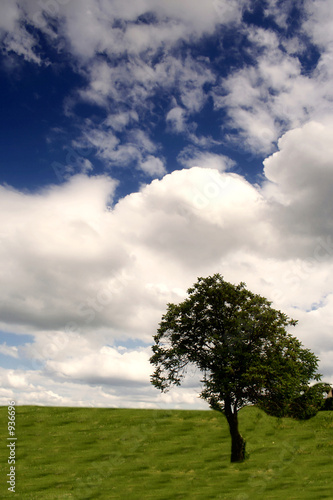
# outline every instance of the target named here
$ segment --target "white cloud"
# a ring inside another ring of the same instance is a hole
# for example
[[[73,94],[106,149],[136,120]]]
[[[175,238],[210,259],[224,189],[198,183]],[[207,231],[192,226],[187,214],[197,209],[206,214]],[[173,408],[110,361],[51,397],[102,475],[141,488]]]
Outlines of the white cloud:
[[[315,43],[321,46],[325,50],[332,50],[333,35],[332,37],[333,29],[333,6],[331,2],[326,0],[306,0],[305,5],[307,16],[304,26],[308,33],[310,33]]]
[[[16,346],[8,346],[5,342],[4,344],[0,344],[0,353],[14,358],[18,358],[18,350]]]
[[[207,60],[196,60],[189,55],[180,58],[167,54],[157,62],[137,56],[132,56],[125,60],[120,61],[116,66],[111,66],[97,58],[88,67],[85,71],[89,83],[86,88],[79,90],[78,98],[91,102],[108,109],[113,113],[114,106],[131,106],[131,118],[137,121],[139,116],[151,110],[149,100],[162,89],[171,93],[171,89],[178,88],[180,100],[185,112],[196,113],[207,103],[208,96],[204,90],[205,84],[215,82],[215,77],[210,68]],[[167,118],[173,121],[176,119],[179,127],[180,121],[179,111],[177,118],[174,111],[170,114],[169,110]],[[108,119],[105,123],[112,125]],[[76,103],[75,98],[71,105]],[[169,98],[172,103],[173,98]]]
[[[149,155],[145,160],[140,163],[140,168],[146,173],[152,177],[156,176],[158,177],[162,177],[166,172],[166,170],[163,162],[158,158],[151,155]]]
[[[86,147],[91,147],[95,149],[97,157],[102,160],[112,169],[112,167],[127,166],[134,163],[138,169],[152,177],[161,177],[166,171],[163,161],[152,154],[158,150],[158,145],[151,140],[147,132],[138,128],[132,128],[126,132],[126,136],[122,142],[118,139],[113,130],[120,131],[130,121],[133,116],[137,122],[137,117],[136,113],[119,113],[121,114],[111,115],[98,126],[94,127],[92,123],[88,121],[80,139],[74,141],[73,145],[75,148]],[[80,161],[81,168],[81,172],[84,173],[91,171],[92,165],[88,160],[84,160],[84,162]]]
[[[287,132],[278,142],[279,151],[264,161],[266,179],[272,182],[266,184],[267,194],[275,198],[287,207],[283,210],[277,208],[280,220],[284,218],[284,224],[296,234],[300,234],[303,238],[321,237],[325,239],[332,234],[333,227],[329,215],[333,209],[331,192],[333,179],[333,149],[331,140],[333,129],[332,121],[330,120],[325,123],[310,122],[302,127]]]
[[[129,124],[134,123],[139,121],[139,117],[136,111],[130,111],[128,112],[123,112],[110,114],[104,122],[105,125],[112,128],[113,130],[117,131],[121,131],[126,128]]]
[[[89,159],[83,158],[81,164],[81,173],[86,174],[93,171],[93,166]]]
[[[85,143],[89,143],[96,149],[98,157],[104,160],[111,160],[114,158],[115,152],[119,144],[119,140],[110,129],[91,128],[84,132],[83,137]]]
[[[229,1],[227,6],[222,2],[208,0],[204,5],[198,0],[184,0],[180,2],[165,0],[157,3],[152,0],[131,1],[125,4],[119,0],[97,3],[89,0],[79,2],[75,1],[67,2],[64,7],[59,7],[59,15],[65,15],[65,23],[62,28],[64,36],[71,42],[73,53],[82,58],[90,58],[97,52],[104,52],[111,54],[127,51],[135,54],[146,49],[155,50],[163,46],[169,46],[176,43],[182,39],[188,39],[192,36],[199,37],[203,34],[213,32],[217,24],[228,24],[239,21],[242,15],[242,8],[249,2],[236,0]],[[155,22],[151,26],[144,23],[132,24],[140,16],[145,16],[152,13],[155,17]],[[114,20],[122,20],[122,25],[112,26]]]
[[[20,12],[18,6],[16,2],[12,2],[12,0],[3,0],[0,4],[0,30],[3,30],[9,32],[13,31],[16,23],[20,16]]]
[[[12,370],[7,370],[1,369],[0,372],[1,387],[8,388],[24,390],[31,388],[33,386],[29,383],[28,376],[25,372],[17,370],[18,371]]]
[[[303,125],[311,119],[321,121],[333,111],[332,104],[332,40],[331,31],[322,28],[322,20],[325,15],[325,23],[332,23],[333,15],[327,1],[318,2],[318,10],[316,10],[316,2],[309,2],[307,8],[309,16],[302,26],[304,32],[312,37],[314,42],[320,45],[321,55],[316,68],[303,70],[300,58],[309,50],[304,44],[303,38],[284,39],[271,30],[260,28],[245,30],[252,45],[248,52],[256,59],[254,65],[246,65],[230,74],[215,87],[212,93],[216,109],[227,109],[231,127],[235,127],[240,132],[248,148],[256,152],[266,154],[274,150],[274,144],[284,131]],[[287,15],[291,6],[289,4],[282,11]],[[275,9],[272,2],[270,6],[276,14]],[[322,39],[317,33],[325,33]]]
[[[172,131],[177,132],[177,133],[185,131],[185,111],[182,107],[177,106],[175,107],[174,107],[168,112],[166,116],[166,120]]]
[[[50,374],[69,380],[80,381],[80,383],[97,384],[106,384],[113,387],[133,385],[148,385],[151,372],[151,367],[149,363],[150,349],[131,351],[126,351],[121,353],[114,348],[108,346],[104,346],[96,352],[91,350],[84,355],[78,356],[72,352],[70,357],[66,357],[60,361],[51,360],[46,363],[46,371]]]
[[[180,23],[176,21],[172,22],[168,21],[163,21],[156,25],[146,25],[148,24],[132,25],[128,26],[124,35],[124,40],[125,46],[129,48],[132,52],[139,53],[147,50],[151,50],[152,47],[159,47],[165,44],[170,45],[182,38],[184,34],[184,26]]]
[[[272,145],[277,139],[286,124],[293,127],[308,119],[308,112],[314,108],[314,101],[311,103],[311,97],[315,97],[315,83],[309,78],[302,75],[299,60],[283,52],[280,47],[277,35],[269,30],[260,29],[248,32],[250,41],[262,51],[258,54],[256,66],[247,66],[231,74],[221,82],[220,89],[216,88],[213,94],[216,110],[226,106],[231,121],[230,125],[240,130],[249,148],[255,151],[263,153],[271,151]]]
[[[197,167],[215,169],[221,172],[223,172],[235,166],[235,162],[229,158],[224,155],[220,155],[212,153],[207,152],[203,152],[194,148],[190,147],[183,150],[178,157],[178,161],[184,166],[189,167],[187,168]]]
[[[7,34],[4,38],[3,42],[4,48],[9,54],[13,52],[22,57],[26,61],[35,63],[39,65],[43,62],[40,56],[36,54],[36,46],[38,42],[36,40],[24,27],[21,27],[12,33]]]
[[[14,376],[14,371],[0,368],[0,405],[8,405],[8,401],[13,400],[19,405],[75,406],[88,407],[119,407],[142,408],[192,408],[207,409],[207,404],[198,399],[198,393],[193,387],[177,388],[168,394],[160,394],[150,385],[142,386],[134,384],[113,387],[101,384],[92,384],[61,380],[40,371],[32,370],[28,371],[16,370]]]
[[[292,16],[293,10],[302,9],[302,0],[285,0],[282,2],[279,0],[268,0],[263,7],[264,7],[265,15],[268,16],[273,16],[274,20],[280,27],[284,28],[288,28],[288,17]]]

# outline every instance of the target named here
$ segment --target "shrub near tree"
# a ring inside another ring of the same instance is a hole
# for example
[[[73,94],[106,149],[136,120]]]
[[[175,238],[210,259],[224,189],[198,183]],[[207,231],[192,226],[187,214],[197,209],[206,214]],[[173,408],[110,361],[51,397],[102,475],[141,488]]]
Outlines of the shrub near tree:
[[[272,416],[292,416],[296,418],[308,418],[318,411],[317,393],[308,386],[311,380],[320,380],[321,376],[317,373],[318,359],[310,350],[304,348],[299,340],[287,332],[287,328],[297,323],[279,311],[272,308],[270,302],[262,296],[250,292],[243,283],[236,285],[226,282],[219,273],[205,278],[199,278],[192,288],[188,289],[188,298],[179,304],[168,304],[167,311],[163,316],[154,340],[153,351],[150,361],[156,368],[150,380],[154,386],[164,392],[172,385],[180,386],[190,364],[198,367],[202,373],[203,388],[200,397],[207,401],[212,409],[222,412],[225,416],[229,426],[231,438],[231,462],[239,462],[245,459],[245,441],[240,433],[238,425],[238,411],[247,404],[255,404]]]
[[[327,383],[323,383],[319,384],[315,384],[314,388],[318,386],[317,392],[318,390],[318,398],[320,397],[319,394],[321,394],[321,399],[322,405],[321,403],[320,410],[323,411],[333,411],[333,388]]]

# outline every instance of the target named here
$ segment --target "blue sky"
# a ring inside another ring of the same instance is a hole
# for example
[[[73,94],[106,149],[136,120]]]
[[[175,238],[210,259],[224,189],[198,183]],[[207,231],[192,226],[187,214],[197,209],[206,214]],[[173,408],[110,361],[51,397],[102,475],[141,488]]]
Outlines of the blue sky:
[[[119,192],[123,194],[137,190],[140,184],[158,175],[154,170],[146,172],[139,164],[151,153],[148,148],[136,154],[124,153],[119,168],[116,152],[136,140],[129,133],[140,130],[156,149],[166,172],[183,168],[178,158],[188,147],[225,155],[234,160],[253,181],[262,171],[262,161],[276,144],[276,136],[263,148],[250,148],[246,143],[237,139],[240,124],[229,121],[228,106],[221,106],[216,102],[226,93],[222,81],[243,68],[256,67],[258,54],[264,49],[253,40],[253,32],[265,28],[285,42],[300,33],[303,45],[297,56],[301,72],[307,74],[313,70],[319,57],[319,50],[302,31],[300,21],[303,14],[296,5],[287,12],[285,23],[279,26],[268,8],[264,9],[265,2],[243,2],[242,15],[234,15],[243,22],[235,30],[235,18],[228,24],[213,25],[196,37],[182,35],[168,44],[162,39],[161,44],[153,49],[149,45],[144,45],[142,52],[131,54],[130,50],[120,47],[115,55],[105,42],[104,50],[96,51],[93,58],[78,60],[66,45],[66,38],[50,39],[33,22],[36,12],[32,15],[32,19],[20,17],[25,24],[20,31],[34,43],[31,54],[15,54],[15,45],[7,33],[1,76],[1,108],[6,119],[2,121],[2,162],[1,181],[14,187],[35,190],[51,183],[62,183],[67,177],[83,170],[85,158],[91,163],[91,173],[110,173],[120,180]],[[93,129],[113,134],[119,143],[114,147],[114,157],[101,158],[100,143],[88,143],[85,152],[74,146],[76,141],[82,142],[82,133]],[[158,28],[161,22],[157,14],[147,12],[123,22],[125,30],[128,25],[142,32],[152,26]],[[108,87],[110,75],[100,75],[101,81],[90,73],[90,64],[103,71],[119,68],[118,76],[122,89],[114,96],[111,88],[103,90],[102,86]],[[164,61],[167,69],[174,66],[174,76],[165,82],[152,74]],[[151,81],[145,86],[145,76],[137,79],[130,73],[142,69]],[[105,123],[117,123],[116,132]],[[118,121],[121,117],[129,122],[121,126]],[[144,100],[138,99],[143,87]],[[281,43],[281,56],[286,52]],[[110,14],[109,23],[115,22]],[[267,88],[268,92],[274,92],[274,88]],[[278,130],[285,130],[282,123]],[[58,25],[55,31],[62,31]],[[218,15],[218,2],[215,6]]]
[[[271,299],[274,305],[300,321],[294,333],[319,356],[325,380],[333,382],[332,355],[332,219],[333,45],[333,8],[329,0],[268,1],[234,0],[129,1],[111,0],[64,0],[7,2],[0,4],[1,62],[0,66],[1,138],[0,148],[1,260],[0,353],[1,405],[13,397],[20,404],[35,404],[201,408],[206,406],[197,399],[198,376],[189,378],[186,387],[162,396],[149,384],[150,343],[167,302],[181,300],[197,277],[219,272],[230,282],[246,281],[249,288]]]

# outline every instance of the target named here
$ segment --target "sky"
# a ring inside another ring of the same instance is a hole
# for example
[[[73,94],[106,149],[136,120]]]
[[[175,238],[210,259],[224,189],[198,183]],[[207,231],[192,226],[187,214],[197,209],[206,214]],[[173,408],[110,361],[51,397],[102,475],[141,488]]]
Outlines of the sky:
[[[0,4],[0,101],[1,105],[0,176],[0,405],[13,399],[19,404],[64,406],[205,409],[208,403],[199,399],[200,372],[190,373],[183,386],[161,395],[150,383],[153,336],[168,302],[180,303],[197,278],[219,273],[230,283],[246,282],[248,288],[272,301],[272,305],[299,322],[290,332],[318,356],[322,380],[333,384],[333,3],[329,0],[158,0],[2,0]]]

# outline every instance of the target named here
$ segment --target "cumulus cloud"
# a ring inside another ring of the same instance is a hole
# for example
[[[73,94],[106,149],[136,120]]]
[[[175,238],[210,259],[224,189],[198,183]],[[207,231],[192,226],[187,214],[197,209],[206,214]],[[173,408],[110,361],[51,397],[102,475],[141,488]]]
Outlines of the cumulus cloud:
[[[90,350],[84,355],[79,357],[73,355],[69,358],[58,361],[51,360],[46,363],[46,371],[51,374],[58,376],[67,380],[75,380],[81,383],[94,384],[106,384],[113,387],[139,385],[148,385],[151,372],[151,368],[149,363],[150,349],[120,352],[118,350],[108,346],[103,346],[96,352]]]
[[[120,200],[112,209],[107,210],[116,184],[106,176],[97,177],[77,176],[61,186],[54,186],[35,194],[25,194],[2,186],[1,209],[4,216],[1,252],[2,293],[1,329],[8,332],[20,324],[22,332],[34,334],[35,341],[14,351],[3,344],[2,353],[33,361],[35,382],[30,377],[7,380],[5,386],[17,390],[26,383],[35,395],[38,380],[54,380],[58,390],[48,389],[61,396],[61,386],[70,392],[71,383],[88,388],[93,384],[114,398],[98,400],[116,404],[119,399],[118,387],[125,384],[129,399],[134,396],[130,386],[134,378],[142,388],[140,393],[149,407],[154,399],[148,388],[149,346],[167,302],[179,302],[185,297],[187,288],[200,276],[220,272],[231,282],[246,281],[249,288],[273,300],[274,305],[300,321],[294,333],[320,356],[331,348],[331,282],[333,270],[333,243],[330,217],[332,176],[331,123],[313,122],[287,133],[279,142],[279,150],[265,161],[266,180],[262,187],[252,185],[239,175],[220,168],[225,159],[208,155],[195,158],[201,165],[168,174]],[[333,375],[326,360],[323,365],[325,378],[331,381]],[[143,347],[125,347],[129,341],[143,342]],[[47,402],[67,401],[50,394]]]
[[[87,340],[76,334],[66,334],[55,332],[49,336],[45,333],[36,337],[34,343],[27,346],[20,354],[22,359],[23,353],[30,358],[30,368],[6,369],[0,368],[0,404],[8,404],[8,400],[14,399],[17,404],[37,404],[55,406],[69,406],[159,408],[190,408],[194,406],[205,409],[205,404],[198,399],[197,391],[198,377],[190,374],[187,378],[184,387],[175,390],[173,395],[158,394],[149,382],[151,367],[149,362],[150,348],[127,349],[121,346],[116,348],[100,344],[94,339]]]
[[[207,409],[205,403],[198,398],[196,390],[192,388],[175,388],[172,394],[158,394],[154,387],[134,385],[115,388],[107,385],[78,383],[71,381],[57,380],[53,377],[36,370],[25,371],[21,370],[6,370],[0,368],[0,404],[4,406],[11,400],[15,400],[17,404],[24,405],[64,406],[99,407],[158,408],[162,409],[189,408]]]
[[[333,149],[330,139],[333,131],[332,120],[325,123],[310,122],[302,127],[287,132],[278,142],[279,150],[264,161],[265,173],[266,177],[270,182],[266,184],[267,193],[284,205],[284,209],[278,206],[279,217],[283,219],[286,227],[303,238],[311,240],[315,237],[325,239],[331,236],[333,228],[330,216],[333,208],[332,203],[331,188],[333,180],[333,165],[332,161]]]

